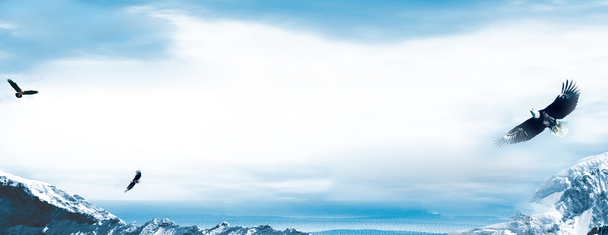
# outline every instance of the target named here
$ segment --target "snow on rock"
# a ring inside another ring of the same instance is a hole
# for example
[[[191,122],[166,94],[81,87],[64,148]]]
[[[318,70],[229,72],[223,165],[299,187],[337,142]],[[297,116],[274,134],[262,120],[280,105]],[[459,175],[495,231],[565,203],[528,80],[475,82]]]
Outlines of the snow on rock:
[[[126,224],[120,220],[98,222],[94,224],[78,223],[71,220],[63,220],[59,221],[55,220],[43,227],[31,227],[19,225],[6,229],[3,234],[32,234],[59,235],[68,234],[91,235],[111,234],[114,235],[205,235],[300,235],[307,234],[291,229],[287,229],[283,231],[277,231],[266,225],[248,228],[238,226],[232,227],[226,222],[221,223],[214,227],[209,229],[202,229],[197,226],[181,226],[168,219],[158,219],[158,218],[147,222],[138,228],[135,224]]]
[[[484,227],[453,232],[448,234],[576,234],[586,234],[593,228],[608,225],[608,153],[587,157],[576,162],[568,168],[557,173],[539,187],[530,198],[531,203],[547,205],[554,208],[556,212],[530,216],[521,216],[513,221]]]
[[[0,171],[0,230],[10,227],[20,225],[35,227],[39,227],[49,223],[54,219],[61,220],[66,219],[76,221],[80,223],[94,223],[98,221],[111,220],[118,220],[117,217],[100,208],[93,205],[81,197],[77,195],[60,190],[53,186],[39,181],[25,179]]]
[[[181,235],[185,234],[200,235],[287,235],[306,234],[290,228],[283,231],[277,231],[266,225],[248,228],[238,226],[232,227],[225,221],[210,229],[202,229],[197,226],[181,226],[168,219],[154,219],[139,227],[134,224],[126,224],[117,217],[102,209],[93,205],[78,195],[63,191],[53,186],[43,182],[25,179],[0,171],[0,234],[28,235],[33,234],[65,234],[98,235],[106,234],[119,235]]]
[[[562,213],[564,221],[572,219],[580,216],[587,211],[591,210],[591,218],[590,225],[595,226],[608,224],[608,203],[607,199],[608,175],[608,153],[587,157],[575,163],[570,167],[561,171],[552,177],[538,189],[534,193],[531,198],[531,202],[541,202],[548,194],[559,193],[562,195],[554,202],[555,209]]]
[[[227,222],[223,222],[214,227],[214,228],[203,230],[201,234],[207,234],[212,235],[210,234],[225,235],[239,234],[256,235],[277,235],[300,234],[308,234],[304,233],[298,231],[294,229],[287,229],[280,231],[274,230],[271,226],[267,225],[263,225],[255,227],[249,228],[238,226],[230,227]]]

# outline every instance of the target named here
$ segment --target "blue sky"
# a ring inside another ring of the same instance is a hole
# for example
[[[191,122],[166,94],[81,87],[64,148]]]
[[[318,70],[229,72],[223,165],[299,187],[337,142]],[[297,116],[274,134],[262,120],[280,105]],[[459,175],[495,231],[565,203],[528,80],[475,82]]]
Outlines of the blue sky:
[[[126,11],[129,6],[151,5],[158,9],[169,9],[205,19],[231,19],[262,23],[284,28],[318,34],[334,39],[372,43],[388,43],[411,39],[470,32],[486,27],[494,23],[512,20],[537,19],[563,23],[601,24],[606,21],[602,16],[606,6],[592,2],[582,3],[573,3],[565,1],[464,1],[382,1],[375,3],[364,1],[162,1],[62,1],[50,3],[43,1],[26,1],[18,3],[3,3],[2,13],[4,22],[2,28],[4,52],[21,59],[3,63],[3,70],[23,69],[35,62],[56,57],[83,56],[103,56],[148,59],[166,56],[167,44],[170,39],[171,26],[165,21]]]
[[[540,183],[578,159],[605,151],[608,128],[604,126],[608,85],[604,71],[608,60],[605,2],[532,1],[381,1],[372,3],[353,1],[109,1],[99,2],[71,1],[0,2],[0,79],[14,79],[21,87],[41,90],[39,95],[16,100],[8,83],[0,94],[0,155],[4,171],[28,178],[47,182],[93,201],[177,201],[204,204],[210,213],[253,214],[257,211],[273,211],[274,215],[324,215],[346,211],[371,214],[383,211],[422,209],[445,214],[511,214],[516,209],[525,210],[523,203]],[[572,131],[562,139],[545,132],[529,142],[501,148],[494,148],[491,142],[531,116],[527,109],[546,107],[558,94],[565,79],[574,79],[582,90],[581,100],[575,112],[566,118]],[[144,183],[126,194],[122,192],[136,169],[142,170]]]

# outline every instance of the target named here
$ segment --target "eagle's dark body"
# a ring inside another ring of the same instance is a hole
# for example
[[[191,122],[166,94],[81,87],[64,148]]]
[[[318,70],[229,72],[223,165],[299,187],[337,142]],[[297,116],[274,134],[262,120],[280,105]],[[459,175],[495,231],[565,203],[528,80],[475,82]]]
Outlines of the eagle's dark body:
[[[575,109],[578,101],[580,92],[574,83],[568,80],[562,84],[562,91],[553,102],[543,110],[538,110],[531,109],[532,117],[514,128],[501,138],[495,141],[495,146],[502,146],[527,141],[544,131],[545,128],[549,128],[554,135],[561,137],[565,136],[568,132],[567,123],[560,121]]]

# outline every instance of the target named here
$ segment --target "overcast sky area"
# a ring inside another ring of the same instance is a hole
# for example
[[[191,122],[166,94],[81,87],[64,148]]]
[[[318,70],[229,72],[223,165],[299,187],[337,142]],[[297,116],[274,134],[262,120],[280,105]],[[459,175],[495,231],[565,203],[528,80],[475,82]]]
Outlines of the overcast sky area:
[[[0,1],[0,103],[0,170],[29,179],[44,181],[93,201],[141,201],[188,202],[209,207],[210,213],[294,215],[329,214],[361,208],[395,210],[421,209],[444,214],[509,214],[520,207],[543,181],[581,158],[608,151],[608,46],[608,1],[382,1],[207,1],[52,1]],[[543,109],[555,99],[567,79],[576,81],[582,93],[576,110],[566,118],[571,132],[561,139],[545,131],[531,141],[501,148],[493,147],[493,141],[530,117],[529,108]],[[39,89],[39,94],[18,99],[5,79],[12,79],[25,89]],[[138,168],[143,174],[142,183],[128,193],[122,193]]]

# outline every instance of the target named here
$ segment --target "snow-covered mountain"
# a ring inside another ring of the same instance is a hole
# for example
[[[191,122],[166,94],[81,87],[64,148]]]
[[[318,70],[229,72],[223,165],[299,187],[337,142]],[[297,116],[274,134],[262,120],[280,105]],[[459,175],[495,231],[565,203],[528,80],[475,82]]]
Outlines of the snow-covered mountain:
[[[578,161],[568,168],[557,173],[539,187],[529,199],[531,203],[550,206],[556,210],[550,213],[528,216],[521,215],[512,221],[484,227],[453,232],[448,234],[586,234],[594,228],[608,225],[608,153],[588,157]]]
[[[102,234],[151,235],[177,235],[184,234],[217,235],[279,235],[306,234],[292,229],[277,231],[266,225],[248,228],[237,226],[232,227],[225,221],[212,228],[202,229],[197,226],[181,226],[167,219],[154,219],[139,227],[134,224],[127,224],[112,214],[90,203],[78,195],[63,191],[49,184],[33,180],[29,180],[0,171],[0,234],[93,234],[97,235]]]

